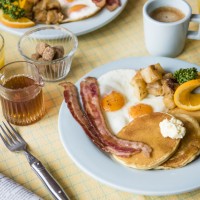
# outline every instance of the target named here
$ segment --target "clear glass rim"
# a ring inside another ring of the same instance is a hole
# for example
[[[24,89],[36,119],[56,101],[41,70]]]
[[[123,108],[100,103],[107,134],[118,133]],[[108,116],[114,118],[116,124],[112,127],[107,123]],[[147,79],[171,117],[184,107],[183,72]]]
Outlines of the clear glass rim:
[[[4,92],[5,90],[11,92],[22,91],[32,89],[34,89],[36,85],[40,87],[42,87],[42,85],[38,84],[36,84],[22,88],[16,89],[7,88],[5,87],[1,84],[0,83],[0,87]],[[14,61],[9,63],[8,63],[1,68],[0,71],[0,75],[1,73],[1,71],[6,67],[12,64],[17,63],[25,63],[30,64],[34,66],[38,74],[38,77],[39,83],[41,79],[42,81],[42,78],[40,74],[38,69],[34,63],[25,61]]]
[[[2,45],[0,47],[0,52],[3,50],[5,41],[4,40],[3,36],[0,34],[0,38],[2,39]]]
[[[32,30],[28,31],[21,36],[18,42],[18,49],[22,57],[23,57],[28,60],[28,61],[32,63],[33,62],[39,64],[50,64],[55,63],[59,61],[66,60],[64,59],[72,57],[77,49],[78,45],[78,39],[76,35],[74,33],[67,29],[63,27],[61,27],[57,25],[46,25],[48,26],[43,26],[38,28],[30,29]],[[74,45],[71,51],[66,55],[61,58],[55,59],[57,60],[49,61],[37,61],[33,60],[29,57],[24,54],[20,47],[21,45],[22,40],[27,36],[35,32],[42,30],[47,30],[49,29],[62,30],[68,33],[72,37]]]

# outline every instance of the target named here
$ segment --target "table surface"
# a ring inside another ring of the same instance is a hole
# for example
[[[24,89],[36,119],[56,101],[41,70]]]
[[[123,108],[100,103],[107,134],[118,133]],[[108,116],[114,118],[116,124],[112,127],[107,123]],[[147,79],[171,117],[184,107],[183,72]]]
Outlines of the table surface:
[[[38,122],[29,126],[19,127],[18,130],[27,142],[32,153],[39,158],[58,181],[64,189],[69,195],[71,199],[86,200],[94,199],[103,200],[179,200],[200,199],[200,190],[178,195],[161,197],[151,196],[144,196],[120,191],[107,186],[98,182],[83,172],[74,164],[65,151],[59,138],[58,127],[58,114],[63,98],[63,89],[59,86],[59,82],[45,84],[44,90],[46,113],[44,117]],[[79,37],[79,46],[74,58],[70,73],[66,78],[67,81],[75,82],[86,73],[103,64],[123,58],[137,56],[144,56],[149,55],[145,48],[144,42],[142,18],[142,8],[146,0],[130,0],[124,10],[114,21],[102,28],[91,33]],[[24,155],[9,152],[0,140],[0,172],[13,179],[38,195],[47,200],[53,199],[38,178],[33,172],[29,166]],[[5,39],[5,45],[6,63],[17,60],[22,60],[17,49],[17,43],[20,37],[1,31]],[[185,50],[178,58],[195,64],[200,65],[200,41],[191,40],[187,40]],[[193,0],[188,0],[193,9],[193,13],[197,13],[197,2]],[[196,30],[197,26],[191,23],[190,28]],[[0,111],[0,118],[2,114]]]

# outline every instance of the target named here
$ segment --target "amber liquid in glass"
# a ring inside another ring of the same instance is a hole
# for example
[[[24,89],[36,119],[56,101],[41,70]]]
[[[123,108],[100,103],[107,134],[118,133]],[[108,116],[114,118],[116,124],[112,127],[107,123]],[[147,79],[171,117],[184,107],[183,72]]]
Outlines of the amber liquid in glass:
[[[29,94],[30,93],[28,98],[18,92],[17,89],[24,89],[28,87],[29,86],[35,85],[36,86],[34,87],[39,87],[34,80],[29,77],[24,76],[20,75],[21,76],[14,76],[7,80],[3,86],[5,87],[5,88],[17,90],[14,94],[14,98],[12,94],[12,100],[7,98],[1,97],[2,108],[4,116],[8,121],[14,124],[19,125],[25,125],[30,124],[38,120],[43,116],[44,112],[43,98],[42,89],[38,88],[38,90],[29,91]]]

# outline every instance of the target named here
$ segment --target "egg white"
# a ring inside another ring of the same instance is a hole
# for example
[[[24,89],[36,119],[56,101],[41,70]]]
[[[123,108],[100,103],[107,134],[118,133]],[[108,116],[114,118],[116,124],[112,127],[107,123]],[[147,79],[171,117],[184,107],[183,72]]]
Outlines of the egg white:
[[[75,0],[71,2],[69,2],[66,0],[59,0],[59,1],[61,5],[62,11],[65,17],[66,18],[62,21],[65,22],[75,21],[90,17],[91,16],[98,12],[101,8],[97,7],[91,0]],[[77,4],[84,4],[88,6],[76,12],[72,12],[71,14],[68,14],[68,9],[75,5],[79,5]]]
[[[106,73],[99,77],[98,80],[100,91],[100,93],[101,97],[102,97],[114,91],[120,92],[125,98],[125,105],[119,110],[112,112],[107,112],[103,111],[106,120],[109,127],[114,134],[116,134],[134,118],[130,117],[128,112],[130,107],[139,103],[143,103],[152,106],[154,112],[165,112],[166,108],[163,102],[163,98],[164,97],[160,96],[157,97],[149,94],[146,98],[140,101],[134,94],[134,87],[130,84],[131,80],[134,76],[136,73],[136,71],[132,69],[119,69],[117,70],[113,70]]]

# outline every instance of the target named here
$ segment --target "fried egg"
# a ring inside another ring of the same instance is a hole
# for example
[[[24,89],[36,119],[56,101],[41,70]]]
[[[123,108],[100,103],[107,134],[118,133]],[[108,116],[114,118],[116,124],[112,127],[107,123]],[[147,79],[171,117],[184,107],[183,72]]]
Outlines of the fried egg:
[[[87,18],[97,13],[101,8],[96,6],[95,3],[92,2],[92,0],[59,0],[60,4],[61,4],[62,12],[63,13],[65,17],[63,21],[64,22],[68,22],[75,21]]]
[[[132,69],[119,69],[117,70],[113,70],[106,73],[99,77],[98,80],[101,98],[101,104],[102,110],[108,125],[111,131],[116,134],[125,126],[131,121],[135,118],[145,114],[148,114],[152,112],[164,112],[167,110],[163,102],[163,97],[161,96],[148,95],[145,99],[139,100],[134,94],[134,86],[131,85],[131,79],[136,75],[136,71]]]

